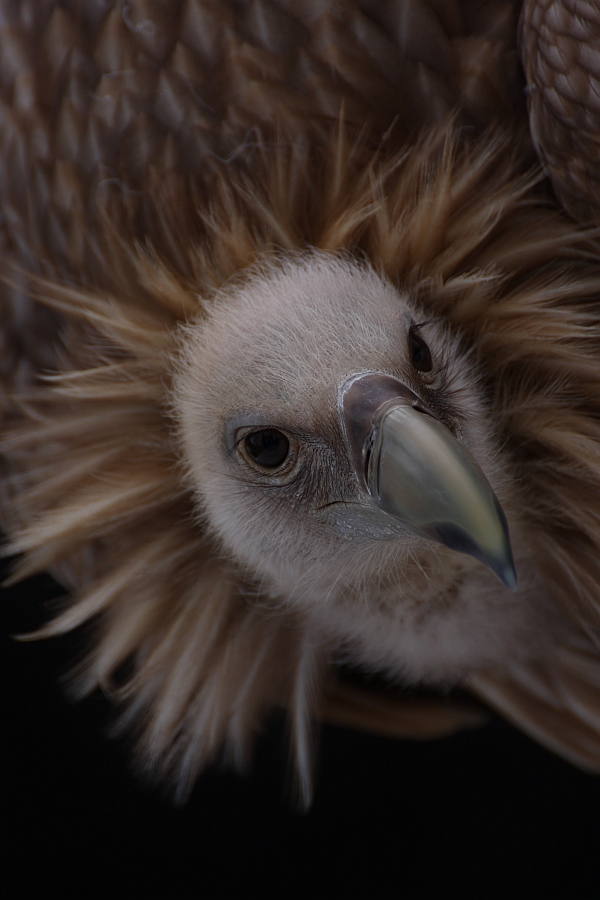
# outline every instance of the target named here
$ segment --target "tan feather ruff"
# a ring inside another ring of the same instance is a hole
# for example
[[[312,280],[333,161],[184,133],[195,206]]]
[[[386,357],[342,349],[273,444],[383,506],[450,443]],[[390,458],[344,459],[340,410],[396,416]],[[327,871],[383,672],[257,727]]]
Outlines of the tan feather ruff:
[[[118,292],[91,290],[31,277],[28,291],[70,324],[62,336],[65,371],[22,395],[23,421],[4,442],[11,469],[11,552],[24,554],[18,577],[49,567],[77,588],[73,602],[38,635],[58,634],[97,616],[95,647],[76,675],[75,692],[81,696],[99,685],[126,705],[122,723],[138,727],[140,760],[145,768],[175,778],[183,796],[201,767],[224,742],[231,758],[240,763],[265,710],[275,703],[290,707],[304,797],[309,790],[307,731],[327,662],[335,657],[335,648],[312,646],[300,616],[263,611],[256,587],[246,583],[198,521],[179,462],[169,404],[169,383],[178,355],[177,325],[215,301],[214,289],[266,254],[310,246],[361,253],[459,330],[482,364],[497,430],[517,472],[519,489],[541,568],[564,607],[598,641],[599,530],[598,315],[599,268],[590,235],[578,231],[540,198],[537,173],[523,172],[514,136],[495,131],[473,144],[462,144],[450,123],[398,154],[373,156],[363,142],[350,140],[341,126],[328,143],[301,140],[253,148],[250,169],[241,156],[233,178],[231,165],[216,164],[204,177],[211,186],[211,204],[195,207],[195,240],[171,231],[168,244],[185,263],[179,271],[155,246],[131,247],[126,238],[128,196],[114,199],[122,208],[97,228],[108,271],[117,272]],[[158,184],[151,200],[156,221],[172,222],[172,190]],[[113,684],[114,675],[127,661],[133,671],[123,684]]]

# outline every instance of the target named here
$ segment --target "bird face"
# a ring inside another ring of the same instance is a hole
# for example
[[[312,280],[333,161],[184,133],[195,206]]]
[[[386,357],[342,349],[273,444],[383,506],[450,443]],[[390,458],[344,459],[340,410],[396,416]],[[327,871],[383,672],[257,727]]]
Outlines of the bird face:
[[[313,253],[262,267],[241,284],[225,288],[204,319],[185,328],[182,359],[173,394],[187,467],[198,501],[198,509],[228,551],[266,594],[313,609],[336,604],[380,605],[427,592],[434,581],[436,597],[481,561],[512,588],[515,577],[505,518],[484,471],[492,470],[492,452],[483,435],[487,426],[473,371],[453,338],[372,268],[341,256]]]

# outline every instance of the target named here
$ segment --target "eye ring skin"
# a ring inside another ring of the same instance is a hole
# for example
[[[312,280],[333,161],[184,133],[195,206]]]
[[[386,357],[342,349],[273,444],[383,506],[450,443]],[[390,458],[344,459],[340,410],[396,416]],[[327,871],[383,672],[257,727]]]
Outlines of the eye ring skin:
[[[285,428],[276,424],[259,414],[234,416],[227,421],[224,431],[224,447],[227,457],[234,459],[248,471],[257,476],[259,481],[269,480],[271,483],[284,484],[290,481],[297,475],[302,456],[301,445],[297,437]],[[258,465],[245,451],[244,440],[248,435],[261,430],[272,430],[280,432],[285,436],[289,443],[288,455],[280,467],[269,469]]]
[[[239,458],[255,472],[266,478],[275,478],[280,479],[288,475],[295,469],[298,458],[298,440],[282,429],[270,425],[266,428],[246,427],[237,430],[235,434],[235,449]],[[246,437],[261,431],[273,431],[281,433],[288,440],[288,451],[281,465],[271,468],[262,466],[254,460],[246,448],[245,441]]]
[[[270,428],[252,431],[246,435],[238,445],[240,450],[247,459],[263,469],[271,471],[276,471],[282,468],[288,459],[290,451],[290,442],[284,433],[279,430]]]

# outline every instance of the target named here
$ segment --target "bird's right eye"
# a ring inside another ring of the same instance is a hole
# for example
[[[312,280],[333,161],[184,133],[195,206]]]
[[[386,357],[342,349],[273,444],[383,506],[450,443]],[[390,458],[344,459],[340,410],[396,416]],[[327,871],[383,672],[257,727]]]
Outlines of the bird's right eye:
[[[279,430],[270,428],[251,432],[244,437],[241,443],[244,455],[249,462],[260,468],[271,472],[281,468],[288,459],[290,452],[290,442],[287,436]]]

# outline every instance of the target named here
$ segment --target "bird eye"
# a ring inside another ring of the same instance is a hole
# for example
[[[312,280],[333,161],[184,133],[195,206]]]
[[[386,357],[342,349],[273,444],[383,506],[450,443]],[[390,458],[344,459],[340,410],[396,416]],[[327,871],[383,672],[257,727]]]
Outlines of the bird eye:
[[[243,440],[243,448],[248,459],[261,468],[271,470],[280,468],[288,457],[290,450],[290,441],[281,431],[274,429],[265,429],[249,433]]]
[[[421,336],[413,330],[409,331],[409,345],[413,367],[418,371],[426,373],[431,371],[433,367],[433,363],[431,353],[429,348]]]

